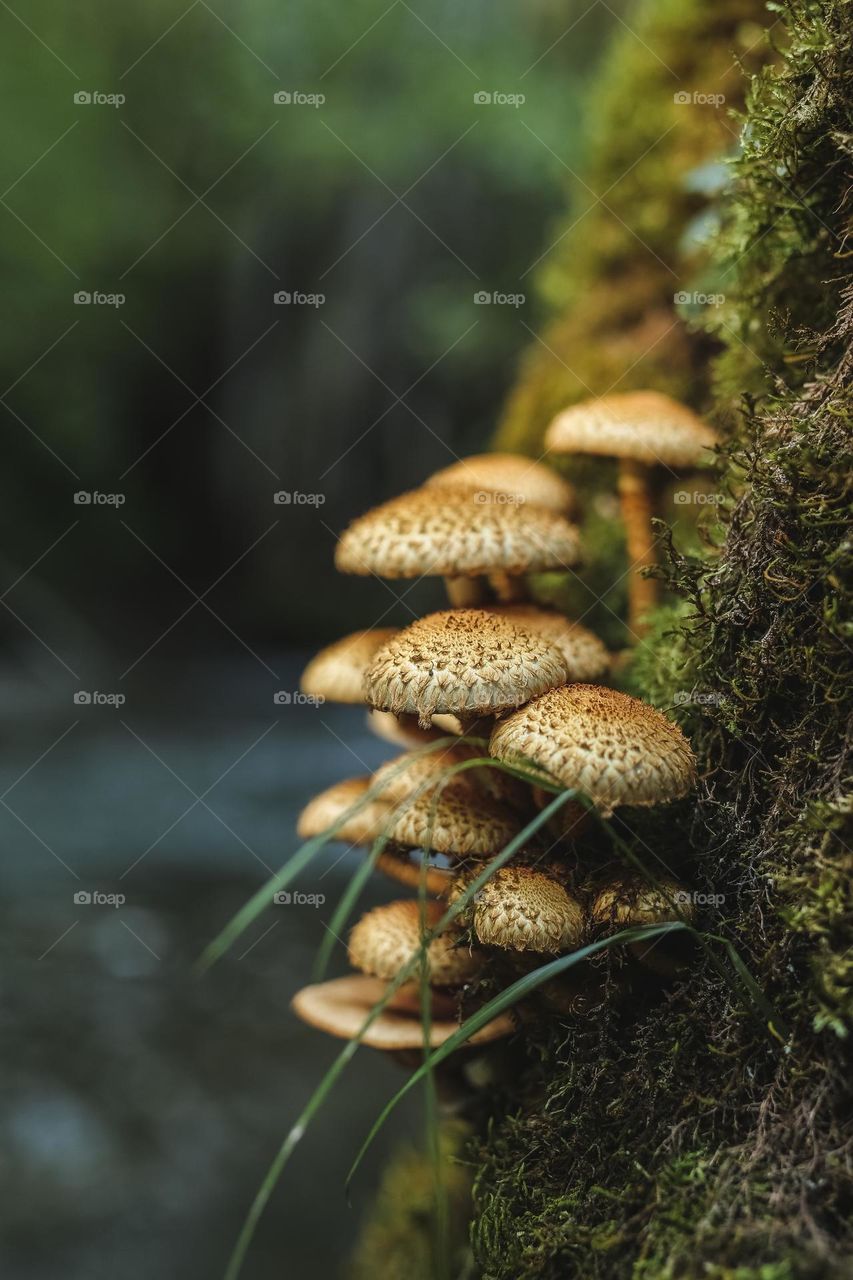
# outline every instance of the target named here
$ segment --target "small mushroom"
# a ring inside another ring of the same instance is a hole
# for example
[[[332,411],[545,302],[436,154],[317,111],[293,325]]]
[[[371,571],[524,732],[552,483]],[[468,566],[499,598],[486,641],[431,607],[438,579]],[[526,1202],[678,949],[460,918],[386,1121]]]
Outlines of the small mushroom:
[[[657,563],[651,520],[653,512],[648,480],[649,468],[659,465],[670,469],[695,467],[717,442],[716,434],[692,409],[657,391],[639,391],[614,394],[580,403],[561,412],[550,424],[545,435],[546,449],[559,454],[590,453],[619,459],[619,491],[630,565],[628,629],[639,636],[645,628],[644,617],[657,602],[658,583],[636,571]]]
[[[434,473],[425,483],[425,487],[481,492],[494,495],[519,504],[529,503],[565,515],[575,507],[575,495],[571,485],[552,469],[537,461],[521,455],[495,452],[466,457]]]
[[[512,864],[498,868],[463,910],[460,920],[473,926],[474,932],[481,943],[509,950],[553,954],[572,950],[580,943],[584,926],[584,910],[558,881],[534,868]],[[484,868],[484,864],[472,866],[454,880],[448,899],[454,903]]]
[[[527,790],[524,784],[497,768],[484,765],[450,774],[450,768],[484,757],[484,750],[462,740],[426,754],[411,751],[386,762],[373,775],[374,784],[380,786],[382,798],[388,802],[399,803],[416,792],[425,794],[442,784],[442,790],[449,788],[475,797],[484,793],[514,807],[524,807],[527,797]]]
[[[326,1033],[345,1040],[355,1039],[371,1009],[386,995],[386,983],[377,978],[363,974],[351,974],[330,981],[306,986],[293,997],[291,1008],[302,1021]],[[362,1044],[390,1053],[419,1052],[424,1048],[425,1032],[420,1013],[420,993],[417,987],[407,984],[394,993],[381,1013],[376,1017],[362,1037]],[[459,1028],[459,1021],[455,1014],[455,1002],[440,992],[434,992],[432,998],[432,1014],[429,1031],[429,1046],[434,1049],[446,1042]],[[507,1036],[514,1030],[513,1020],[507,1012],[491,1021],[471,1036],[464,1047],[477,1047]]]
[[[681,797],[696,783],[695,757],[683,733],[657,709],[625,693],[595,685],[571,684],[548,692],[496,724],[490,740],[490,753],[500,760],[523,762],[528,759],[568,788],[575,788],[588,797],[604,817],[610,815],[617,806],[651,806]]]
[[[677,881],[667,878],[653,885],[643,881],[622,880],[608,885],[599,891],[589,912],[592,925],[608,933],[635,926],[651,925],[676,920],[691,923],[696,915],[691,895]],[[630,944],[628,949],[647,967],[665,976],[671,975],[678,966],[679,950],[675,941],[660,936]]]
[[[418,714],[421,726],[429,726],[433,714],[453,714],[464,721],[494,715],[524,703],[537,694],[563,683],[567,676],[565,661],[557,648],[541,636],[523,630],[508,619],[484,610],[466,609],[429,614],[403,630],[378,652],[365,673],[365,697],[369,704],[399,714]]]
[[[452,784],[439,793],[425,792],[411,796],[396,807],[391,837],[400,844],[426,848],[435,853],[452,855],[458,858],[474,855],[491,855],[504,847],[522,828],[523,820],[515,811],[485,793],[479,793],[472,789],[454,789]]]
[[[543,637],[559,650],[564,657],[568,681],[590,681],[599,679],[607,673],[611,664],[611,656],[602,642],[593,632],[556,611],[543,609],[527,603],[486,606],[486,611],[506,618],[515,625],[526,631]]]
[[[385,645],[397,632],[398,628],[373,628],[348,635],[323,649],[307,665],[302,675],[300,686],[303,693],[339,703],[363,703],[363,673],[377,651]]]
[[[406,493],[372,510],[352,523],[341,537],[336,550],[336,566],[343,572],[399,579],[435,575],[445,577],[450,602],[458,608],[478,603],[484,593],[478,579],[497,572],[513,576],[574,565],[578,561],[579,544],[577,530],[563,516],[540,506],[483,502],[479,491],[427,488]]]
[[[363,972],[388,981],[396,977],[402,967],[410,960],[422,942],[425,928],[430,931],[439,921],[445,910],[443,904],[434,901],[400,900],[367,912],[350,931],[348,956],[352,966]],[[460,987],[478,974],[483,956],[468,946],[460,945],[460,934],[446,930],[430,942],[426,953],[430,985],[444,987]]]

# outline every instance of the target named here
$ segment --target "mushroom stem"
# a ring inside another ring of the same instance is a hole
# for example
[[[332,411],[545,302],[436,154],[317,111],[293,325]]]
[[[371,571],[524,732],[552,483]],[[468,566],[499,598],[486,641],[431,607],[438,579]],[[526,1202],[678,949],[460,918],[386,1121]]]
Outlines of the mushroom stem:
[[[646,631],[648,625],[644,617],[658,601],[658,584],[655,579],[641,576],[640,569],[657,564],[651,523],[653,511],[645,465],[630,459],[620,459],[618,483],[623,522],[625,527],[627,551],[630,566],[628,586],[629,593],[628,628],[634,636],[639,637]]]
[[[515,576],[502,571],[496,571],[489,574],[489,582],[498,600],[504,603],[524,602],[530,599],[526,579],[522,576]]]
[[[445,577],[444,582],[450,604],[455,608],[464,608],[479,604],[486,598],[482,577],[470,577],[458,576],[456,577]]]

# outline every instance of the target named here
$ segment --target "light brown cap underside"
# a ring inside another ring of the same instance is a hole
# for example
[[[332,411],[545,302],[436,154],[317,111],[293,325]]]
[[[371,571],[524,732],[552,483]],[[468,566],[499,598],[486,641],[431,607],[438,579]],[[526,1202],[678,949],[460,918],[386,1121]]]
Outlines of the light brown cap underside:
[[[530,634],[505,617],[479,609],[459,609],[427,615],[399,633],[379,651],[365,674],[364,696],[371,705],[400,714],[418,714],[422,724],[429,725],[432,714],[450,714],[467,718],[500,713],[564,682],[567,677],[565,660],[559,650],[542,636]]]
[[[490,752],[501,760],[531,760],[568,788],[576,788],[588,797],[605,816],[618,806],[650,806],[683,796],[695,783],[695,759],[683,732],[655,708],[627,694],[595,685],[573,684],[548,692],[498,723],[491,736]]]
[[[344,1040],[354,1040],[370,1011],[383,997],[387,988],[386,982],[364,974],[352,974],[326,982],[305,987],[292,1000],[292,1009],[305,1023]],[[361,1043],[385,1051],[421,1049],[424,1044],[424,1029],[420,1020],[420,994],[416,987],[407,986],[395,993],[364,1035]],[[430,1029],[430,1047],[435,1048],[447,1041],[460,1025],[457,1018],[449,1016],[445,1000],[436,997]],[[505,1013],[485,1025],[465,1043],[473,1046],[485,1044],[510,1034],[514,1028],[511,1017]]]
[[[362,800],[372,783],[371,777],[344,780],[331,786],[313,798],[300,814],[297,823],[297,834],[305,840],[324,834],[348,809]],[[380,800],[369,800],[355,813],[346,820],[334,837],[338,841],[354,844],[370,844],[389,827],[393,813],[392,807]]]
[[[570,484],[549,467],[521,455],[504,453],[487,453],[464,458],[435,473],[425,482],[427,487],[481,491],[540,506],[559,513],[567,513],[574,504],[574,492]]]
[[[588,453],[636,460],[644,463],[688,467],[710,457],[708,452],[718,440],[714,432],[692,409],[657,391],[637,391],[614,394],[576,404],[558,414],[548,427],[545,437],[546,448],[556,453]]]
[[[335,561],[339,571],[392,578],[410,578],[428,574],[449,577],[478,576],[500,571],[513,575],[571,566],[577,562],[579,550],[577,529],[561,516],[542,507],[525,504],[503,504],[479,501],[475,491],[427,488],[402,495],[374,509],[352,523],[338,542]]]

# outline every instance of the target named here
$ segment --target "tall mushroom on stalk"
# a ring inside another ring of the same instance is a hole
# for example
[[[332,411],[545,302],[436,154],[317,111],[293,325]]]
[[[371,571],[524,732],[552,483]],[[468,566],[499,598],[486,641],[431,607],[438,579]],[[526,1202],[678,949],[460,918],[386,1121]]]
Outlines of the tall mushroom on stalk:
[[[657,582],[638,572],[657,563],[651,521],[654,513],[649,483],[649,469],[659,465],[671,469],[696,467],[717,442],[714,431],[690,408],[657,391],[639,391],[614,394],[583,402],[558,413],[545,433],[545,447],[554,454],[589,453],[619,459],[619,490],[630,567],[628,629],[639,637],[645,628],[643,619],[659,598]]]
[[[515,577],[528,573],[573,566],[579,558],[578,530],[559,513],[531,504],[501,504],[482,500],[483,491],[432,488],[408,492],[374,509],[354,521],[339,539],[334,561],[341,572],[397,579],[443,576],[451,605],[462,607],[480,602],[485,595],[484,580],[493,573]]]
[[[364,694],[369,705],[398,714],[418,715],[421,725],[428,725],[434,713],[455,715],[468,725],[483,717],[491,717],[518,706],[546,690],[562,684],[568,676],[562,652],[542,636],[522,629],[505,617],[484,610],[462,609],[427,615],[399,633],[378,652],[365,673]]]

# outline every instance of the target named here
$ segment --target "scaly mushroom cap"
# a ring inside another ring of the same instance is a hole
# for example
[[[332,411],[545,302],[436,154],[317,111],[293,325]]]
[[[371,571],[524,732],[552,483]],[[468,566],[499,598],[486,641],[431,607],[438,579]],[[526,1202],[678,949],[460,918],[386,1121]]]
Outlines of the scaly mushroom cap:
[[[398,972],[411,958],[422,942],[421,905],[417,900],[401,900],[375,908],[363,916],[352,929],[349,938],[349,959],[354,968],[387,981],[397,976]],[[460,986],[474,976],[480,968],[482,956],[465,945],[453,945],[459,942],[459,933],[445,931],[430,943],[427,952],[430,984],[437,986]],[[430,901],[423,904],[425,927],[432,930],[446,910],[441,903]]]
[[[436,487],[489,493],[502,496],[521,503],[529,503],[560,513],[566,513],[574,506],[575,496],[571,485],[553,470],[532,459],[517,454],[499,453],[487,453],[464,458],[437,472],[425,482],[425,487]]]
[[[609,926],[615,929],[653,924],[680,919],[690,921],[694,918],[695,912],[691,896],[675,880],[665,879],[654,886],[644,882],[620,881],[607,886],[597,894],[590,912],[591,922],[597,926]]]
[[[502,849],[521,829],[524,821],[509,808],[485,793],[455,789],[451,785],[439,794],[426,792],[402,802],[395,808],[391,834],[394,841],[403,845],[428,848],[433,852],[458,856],[493,854]]]
[[[382,788],[380,794],[383,801],[395,804],[416,793],[427,794],[443,783],[442,789],[473,797],[482,797],[484,793],[512,807],[523,807],[527,798],[525,785],[498,768],[481,765],[450,774],[453,767],[484,757],[486,750],[463,740],[458,743],[452,743],[427,754],[416,751],[405,753],[384,763],[373,775],[373,782]]]
[[[578,560],[579,542],[576,528],[559,515],[544,508],[525,504],[497,504],[478,500],[476,492],[429,488],[406,493],[372,510],[352,523],[342,536],[336,549],[335,564],[341,572],[392,578],[410,578],[428,574],[453,577],[484,575],[498,571],[516,575],[573,565]]]
[[[363,703],[363,673],[377,651],[387,643],[397,632],[397,628],[374,628],[349,635],[321,650],[309,663],[303,672],[300,684],[302,692],[334,702],[347,703]]]
[[[579,944],[583,932],[584,916],[582,908],[557,881],[539,871],[523,866],[507,865],[498,869],[477,893],[458,918],[472,925],[477,937],[482,943],[512,950],[557,953],[571,950]],[[453,882],[449,896],[451,902],[456,901],[484,866],[471,867]]]
[[[362,974],[351,974],[319,984],[312,984],[299,991],[293,998],[291,1006],[296,1015],[307,1024],[334,1036],[347,1040],[355,1039],[371,1009],[384,997],[387,984],[377,978]],[[420,1015],[420,992],[410,985],[399,988],[362,1037],[362,1044],[385,1051],[419,1050],[424,1046],[425,1034]],[[429,1046],[434,1049],[450,1038],[460,1025],[442,993],[435,993],[429,1035]],[[469,1038],[465,1045],[484,1044],[511,1034],[515,1026],[508,1012],[491,1021]]]
[[[335,784],[315,796],[301,812],[297,822],[297,833],[303,840],[321,835],[340,818],[343,813],[362,799],[372,784],[371,777],[344,780]],[[348,817],[333,839],[354,844],[371,844],[388,828],[393,814],[393,807],[377,799],[368,801],[355,813]]]
[[[567,788],[576,788],[588,797],[606,817],[618,806],[648,806],[672,800],[685,794],[695,783],[695,757],[681,730],[656,709],[630,695],[595,685],[573,684],[548,692],[494,726],[489,751],[497,758],[509,761],[527,758],[546,771]]]
[[[588,453],[635,460],[649,464],[666,464],[678,467],[690,467],[702,460],[704,451],[712,448],[718,441],[714,431],[689,408],[668,396],[655,391],[636,391],[615,394],[582,402],[563,411],[554,418],[544,435],[546,448],[556,453]]]
[[[471,717],[493,715],[526,702],[532,697],[566,681],[566,666],[560,651],[540,635],[532,635],[506,618],[480,609],[463,609],[429,614],[399,633],[379,651],[365,674],[365,698],[371,705],[398,713],[418,714],[422,725],[428,725],[434,713]]]
[[[542,609],[532,604],[520,603],[485,606],[487,612],[508,618],[512,623],[531,633],[542,636],[561,652],[567,668],[567,679],[571,681],[589,681],[601,678],[609,670],[611,659],[610,654],[602,642],[593,632],[559,613]]]

